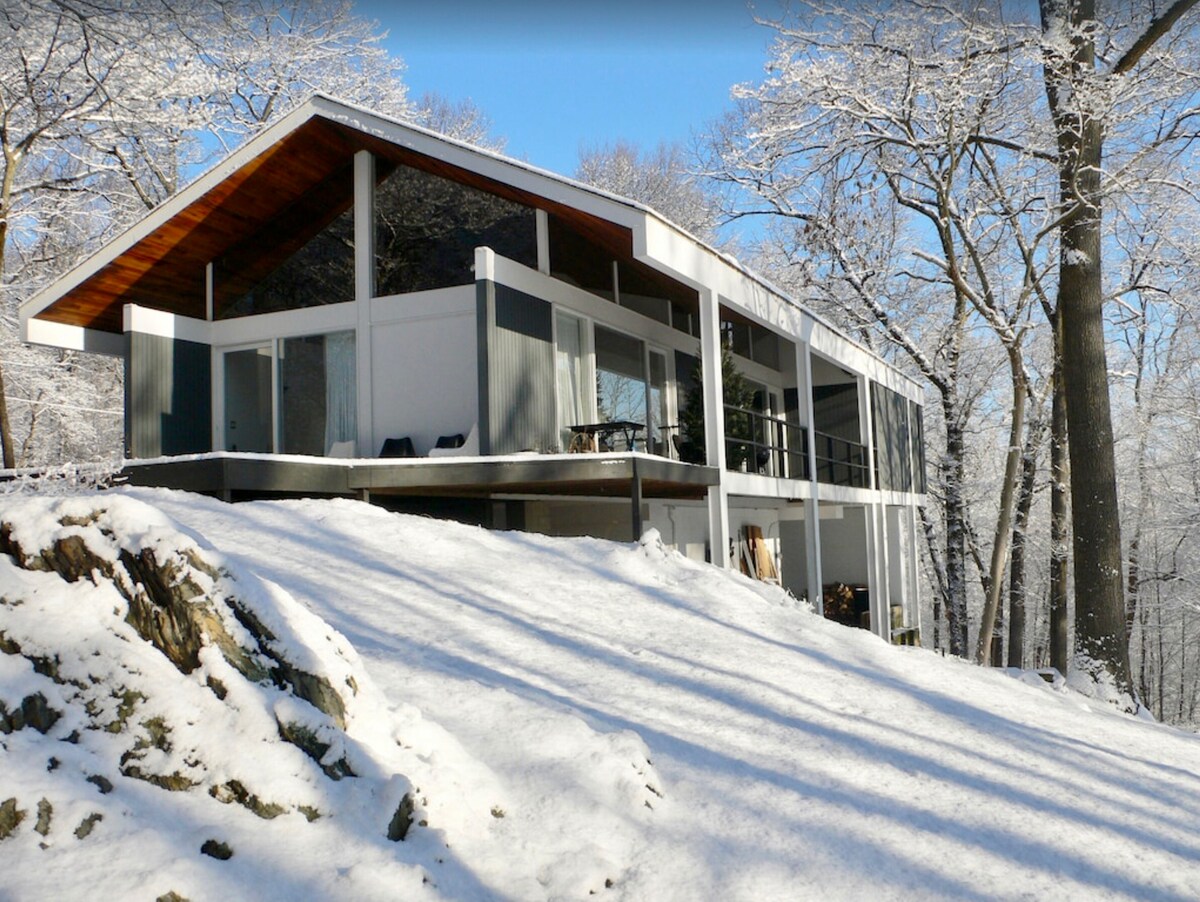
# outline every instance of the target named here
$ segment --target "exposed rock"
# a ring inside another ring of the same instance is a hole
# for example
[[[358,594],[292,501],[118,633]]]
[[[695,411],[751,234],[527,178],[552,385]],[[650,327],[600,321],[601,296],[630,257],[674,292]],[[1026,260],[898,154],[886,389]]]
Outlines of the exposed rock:
[[[393,842],[402,841],[406,838],[408,832],[413,822],[413,815],[415,807],[411,794],[406,793],[401,801],[388,826],[386,837]]]
[[[170,729],[162,719],[157,717],[144,720],[141,725],[145,732],[138,739],[133,748],[123,754],[120,761],[120,772],[125,776],[141,780],[171,791],[185,791],[195,786],[197,782],[177,772],[169,774],[153,773],[143,770],[138,763],[145,755],[146,750],[153,748],[166,752],[171,752]]]
[[[178,894],[173,891],[170,891],[156,898],[155,902],[190,902],[187,898]]]
[[[317,820],[321,817],[320,811],[315,807],[307,805],[298,805],[297,810],[304,815],[307,821],[311,823]]]
[[[339,728],[345,729],[345,705],[340,695],[327,680],[301,670],[274,652],[270,645],[276,638],[264,624],[233,597],[227,600],[237,619],[259,642],[261,650],[274,662],[270,677],[279,688],[289,688],[292,692],[332,718]]]
[[[0,733],[11,733],[29,726],[43,734],[47,733],[61,716],[60,712],[50,707],[45,697],[39,692],[25,697],[17,709],[9,711],[4,703],[0,700]]]
[[[0,804],[0,841],[9,838],[15,831],[26,815],[26,811],[17,807],[17,799],[13,797]]]
[[[76,838],[82,840],[91,834],[96,824],[103,820],[103,815],[99,813],[93,812],[86,816],[75,829],[74,834]]]
[[[37,819],[33,829],[38,833],[44,837],[49,834],[53,811],[52,805],[47,799],[43,798],[38,802],[37,811]]]
[[[327,764],[322,762],[331,746],[319,740],[315,733],[309,727],[293,722],[280,722],[278,726],[280,738],[296,746],[318,764],[330,779],[340,780],[345,776],[356,776],[345,756]]]
[[[265,819],[272,819],[286,813],[287,809],[279,804],[262,801],[258,796],[251,793],[238,780],[231,780],[225,783],[213,786],[209,792],[212,797],[225,804],[238,803],[259,817]]]
[[[129,575],[129,585],[116,584],[130,603],[126,620],[139,634],[162,652],[183,673],[190,673],[199,666],[199,650],[209,642],[218,647],[229,662],[250,679],[258,681],[267,676],[250,654],[230,636],[212,603],[192,574],[197,571],[215,580],[219,574],[190,548],[182,553],[187,565],[182,567],[173,560],[158,562],[152,549],[146,548],[135,554],[123,549],[118,560]]]
[[[200,851],[204,854],[218,860],[229,860],[233,855],[233,851],[227,844],[213,839],[208,839],[202,845]]]
[[[113,784],[106,777],[96,774],[87,776],[86,781],[97,786],[101,794],[110,794],[113,790]]]

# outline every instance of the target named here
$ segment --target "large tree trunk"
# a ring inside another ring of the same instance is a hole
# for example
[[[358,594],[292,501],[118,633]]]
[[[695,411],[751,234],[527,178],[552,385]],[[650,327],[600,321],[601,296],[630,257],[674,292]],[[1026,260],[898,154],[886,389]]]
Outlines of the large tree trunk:
[[[0,361],[0,465],[9,470],[15,466],[15,451],[7,404],[2,361]],[[5,167],[5,172],[2,184],[0,184],[0,277],[3,277],[8,226],[7,213],[10,209],[10,199],[12,188],[12,177],[13,165],[9,162]]]
[[[944,503],[946,554],[945,559],[947,607],[946,613],[949,650],[951,654],[962,657],[968,654],[968,625],[966,601],[966,510],[964,494],[965,470],[965,438],[957,407],[952,397],[944,395],[942,400],[946,427],[946,454],[943,474],[945,498]]]
[[[1063,232],[1058,308],[1062,320],[1064,387],[1068,422],[1076,613],[1076,661],[1108,672],[1122,691],[1132,692],[1126,639],[1122,573],[1122,554],[1102,312],[1099,177],[1102,135],[1099,125],[1088,121],[1078,142],[1078,156],[1065,161],[1063,180],[1064,202],[1070,202],[1078,188],[1089,204]]]
[[[1050,665],[1064,675],[1067,671],[1070,657],[1069,636],[1069,551],[1068,466],[1067,457],[1068,441],[1065,393],[1063,389],[1060,329],[1055,316],[1055,358],[1053,380],[1050,457],[1051,495],[1049,602],[1049,631]]]
[[[1101,251],[1101,165],[1104,135],[1103,123],[1089,114],[1087,97],[1079,94],[1092,78],[1095,61],[1093,41],[1094,0],[1041,0],[1044,27],[1064,32],[1072,40],[1070,59],[1048,59],[1045,69],[1046,90],[1057,134],[1062,221],[1057,309],[1062,328],[1062,359],[1068,424],[1076,610],[1075,663],[1099,676],[1107,672],[1121,691],[1132,694],[1125,626],[1121,545],[1104,336]]]

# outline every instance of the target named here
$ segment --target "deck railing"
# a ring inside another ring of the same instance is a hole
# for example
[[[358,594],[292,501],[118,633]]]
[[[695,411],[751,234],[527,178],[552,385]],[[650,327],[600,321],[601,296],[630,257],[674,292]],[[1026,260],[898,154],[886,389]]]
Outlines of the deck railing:
[[[807,432],[804,428],[787,420],[749,409],[725,405],[726,468],[783,478],[808,479]]]
[[[864,488],[869,486],[869,471],[865,446],[860,444],[819,432],[814,433],[817,478],[819,482],[837,485]]]

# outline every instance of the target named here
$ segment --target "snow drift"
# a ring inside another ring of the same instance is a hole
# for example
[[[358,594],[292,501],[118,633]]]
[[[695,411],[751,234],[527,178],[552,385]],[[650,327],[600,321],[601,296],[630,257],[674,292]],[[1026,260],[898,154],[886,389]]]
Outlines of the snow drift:
[[[0,555],[0,694],[7,731],[1,738],[0,831],[23,815],[0,843],[3,891],[14,899],[179,896],[190,899],[402,898],[513,899],[1040,898],[1044,897],[1190,899],[1200,894],[1200,742],[1192,735],[1122,715],[1067,689],[902,648],[819,619],[777,589],[686,561],[649,536],[639,546],[494,532],[391,513],[352,501],[300,501],[230,505],[181,493],[141,490],[70,498],[3,500],[7,554]],[[168,625],[139,613],[139,590],[152,598],[166,588],[204,610],[210,628],[193,657],[171,660],[153,642]],[[91,569],[71,566],[73,544],[87,550]],[[51,569],[29,570],[15,562],[39,559]]]

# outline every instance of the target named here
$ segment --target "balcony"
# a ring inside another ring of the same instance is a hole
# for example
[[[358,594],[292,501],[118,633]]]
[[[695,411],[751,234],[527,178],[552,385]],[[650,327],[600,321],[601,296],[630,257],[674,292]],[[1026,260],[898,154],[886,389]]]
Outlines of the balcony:
[[[725,405],[726,464],[728,469],[744,471],[781,478],[808,479],[807,432],[803,427],[780,418],[750,409]]]
[[[860,488],[869,487],[869,471],[865,446],[860,444],[819,432],[814,432],[815,450],[818,481],[823,483]]]

